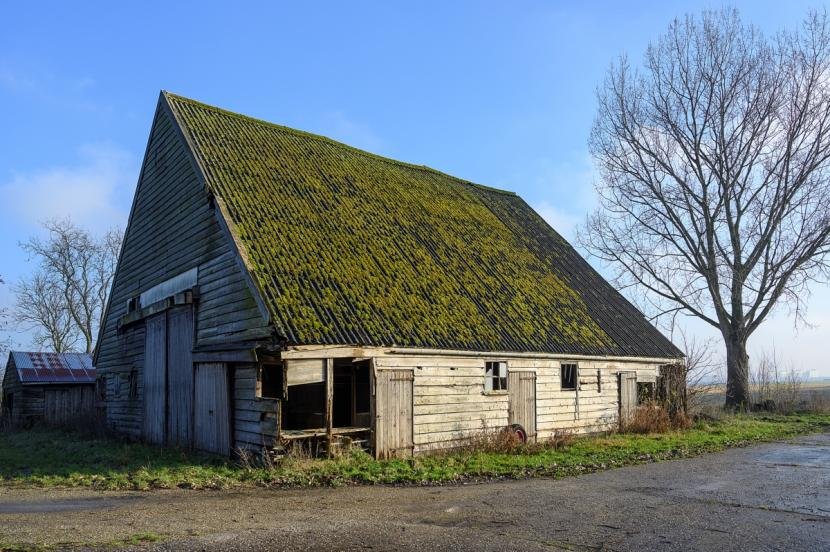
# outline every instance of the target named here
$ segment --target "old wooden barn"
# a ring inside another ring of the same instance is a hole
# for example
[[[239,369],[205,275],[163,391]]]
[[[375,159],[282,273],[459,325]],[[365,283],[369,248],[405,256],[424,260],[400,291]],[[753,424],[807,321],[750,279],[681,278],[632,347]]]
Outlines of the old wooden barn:
[[[167,93],[160,94],[96,357],[100,377],[106,382],[106,419],[114,429],[147,441],[229,454],[236,448],[269,448],[299,438],[335,443],[347,438],[365,442],[378,456],[405,455],[456,445],[478,432],[520,423],[530,439],[546,438],[558,430],[593,431],[611,427],[637,402],[638,391],[654,385],[662,365],[676,361],[680,352],[516,194],[475,184],[426,167],[388,159],[318,136],[250,118]]]
[[[2,417],[13,424],[25,426],[40,423],[54,426],[80,422],[89,422],[95,412],[95,388],[96,376],[90,355],[75,353],[55,353],[10,351],[6,365],[2,388]]]

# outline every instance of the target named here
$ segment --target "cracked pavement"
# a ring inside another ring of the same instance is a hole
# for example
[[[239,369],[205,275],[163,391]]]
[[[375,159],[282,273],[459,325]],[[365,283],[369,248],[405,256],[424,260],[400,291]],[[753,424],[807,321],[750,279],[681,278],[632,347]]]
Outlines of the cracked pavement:
[[[208,491],[158,491],[147,493],[105,493],[86,490],[0,489],[0,542],[41,546],[92,547],[126,539],[145,531],[165,536],[164,542],[146,545],[154,550],[454,550],[762,550],[830,550],[830,432],[688,459],[630,467],[561,480],[533,479],[438,487],[351,487],[331,489]]]

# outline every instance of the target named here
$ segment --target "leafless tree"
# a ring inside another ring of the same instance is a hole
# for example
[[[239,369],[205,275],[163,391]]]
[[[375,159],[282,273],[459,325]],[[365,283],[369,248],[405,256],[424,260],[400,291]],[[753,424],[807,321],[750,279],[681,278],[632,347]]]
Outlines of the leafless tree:
[[[30,278],[22,280],[14,289],[17,299],[17,305],[14,318],[24,328],[34,330],[33,343],[38,349],[59,352],[65,352],[74,350],[80,338],[80,333],[66,305],[60,280],[40,271]]]
[[[613,65],[598,92],[598,112],[589,143],[601,175],[597,185],[601,205],[580,231],[581,243],[592,253],[615,267],[618,285],[640,292],[643,306],[658,319],[682,313],[702,319],[719,330],[725,343],[727,372],[726,406],[745,409],[749,399],[747,340],[775,308],[785,303],[801,321],[811,282],[826,279],[830,270],[830,188],[828,181],[830,149],[830,31],[826,14],[810,13],[800,30],[766,38],[755,28],[742,23],[736,11],[726,10],[675,20],[661,37],[647,49],[642,70],[633,69],[625,58]]]
[[[708,400],[722,383],[722,360],[716,352],[716,340],[712,338],[701,338],[679,329],[677,342],[685,357],[684,367],[687,393],[686,393],[687,411],[692,412],[701,412],[708,403],[712,404]]]
[[[119,231],[110,231],[98,240],[88,232],[76,226],[69,220],[55,220],[43,224],[48,233],[48,239],[32,238],[22,245],[23,249],[40,261],[41,285],[35,286],[35,281],[22,282],[19,288],[48,293],[49,303],[56,288],[62,299],[60,307],[65,309],[72,323],[73,331],[77,333],[85,351],[91,352],[94,345],[94,338],[101,323],[117,261],[122,235]],[[32,313],[30,318],[36,318],[34,303],[18,301],[18,314]]]
[[[11,347],[11,339],[7,332],[8,332],[8,309],[0,306],[0,354],[5,352]],[[4,280],[0,275],[0,285],[6,284]]]

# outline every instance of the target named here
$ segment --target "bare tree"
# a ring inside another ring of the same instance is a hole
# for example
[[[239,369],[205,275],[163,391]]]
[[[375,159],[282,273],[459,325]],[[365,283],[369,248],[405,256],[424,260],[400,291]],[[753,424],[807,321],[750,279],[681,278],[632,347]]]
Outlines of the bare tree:
[[[684,368],[686,385],[686,396],[687,410],[694,413],[703,411],[708,402],[711,406],[711,401],[707,400],[712,397],[716,390],[722,383],[722,360],[716,352],[716,340],[712,338],[699,338],[683,330],[679,330],[679,345],[685,356]]]
[[[648,48],[642,70],[633,69],[625,58],[613,66],[598,93],[598,111],[589,145],[602,174],[597,186],[601,204],[580,232],[581,243],[592,253],[615,267],[617,284],[642,292],[643,304],[657,319],[682,313],[702,319],[720,331],[726,348],[728,407],[745,408],[749,399],[747,340],[776,307],[786,303],[800,321],[812,281],[827,278],[830,267],[830,187],[828,183],[830,148],[830,33],[826,14],[811,13],[799,30],[767,39],[755,28],[742,23],[736,11],[728,10],[675,20],[657,42]]]
[[[44,226],[48,233],[48,239],[32,238],[22,245],[23,249],[40,260],[40,283],[36,287],[34,279],[21,283],[18,289],[48,293],[48,297],[42,299],[39,304],[52,303],[52,293],[57,289],[62,299],[59,307],[65,310],[86,352],[91,352],[94,345],[94,338],[101,323],[117,261],[122,235],[119,231],[109,231],[100,239],[94,238],[91,234],[75,225],[69,220],[48,221]],[[43,316],[36,313],[35,303],[18,300],[18,315],[29,313],[29,320],[39,319],[43,321]],[[62,322],[61,314],[54,312],[55,320]]]
[[[59,352],[66,352],[74,350],[80,338],[80,333],[65,303],[61,282],[57,278],[40,271],[30,278],[23,280],[14,288],[17,298],[17,305],[14,319],[25,328],[34,330],[33,343],[38,349]]]
[[[8,309],[0,306],[0,353],[6,352],[11,346],[11,339],[7,332],[8,332]],[[0,286],[6,283],[0,275]]]

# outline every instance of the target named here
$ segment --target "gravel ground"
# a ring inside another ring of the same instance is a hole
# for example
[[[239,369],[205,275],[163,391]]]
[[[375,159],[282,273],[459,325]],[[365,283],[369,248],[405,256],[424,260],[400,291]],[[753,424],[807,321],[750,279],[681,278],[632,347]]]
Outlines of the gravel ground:
[[[535,479],[440,487],[355,487],[327,489],[216,491],[158,491],[147,493],[103,493],[86,490],[49,490],[0,488],[0,542],[24,546],[92,547],[126,541],[141,532],[162,535],[165,541],[143,545],[158,550],[467,550],[830,550],[830,432],[682,460],[625,468],[563,480]]]

